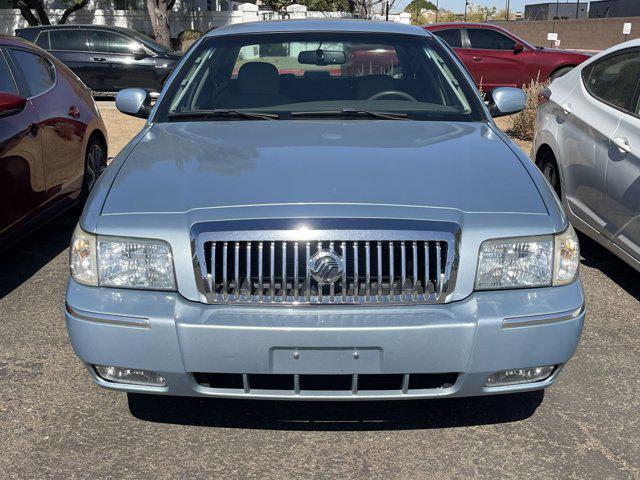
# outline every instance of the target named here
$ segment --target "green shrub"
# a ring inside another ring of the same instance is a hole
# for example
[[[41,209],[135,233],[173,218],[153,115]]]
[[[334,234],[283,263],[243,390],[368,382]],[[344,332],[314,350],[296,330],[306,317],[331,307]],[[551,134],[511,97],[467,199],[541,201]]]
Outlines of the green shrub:
[[[200,31],[196,30],[185,30],[178,34],[180,45],[180,50],[185,51],[197,40],[204,34]]]

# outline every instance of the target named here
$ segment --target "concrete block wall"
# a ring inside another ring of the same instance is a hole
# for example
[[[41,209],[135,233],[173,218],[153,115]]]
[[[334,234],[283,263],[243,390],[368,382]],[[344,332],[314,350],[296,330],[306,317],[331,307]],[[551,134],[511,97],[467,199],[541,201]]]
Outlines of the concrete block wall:
[[[595,19],[563,20],[555,22],[555,29],[561,42],[560,48],[567,49],[602,50],[623,42],[625,38],[623,34],[623,26],[625,22],[632,22],[632,33],[628,36],[628,40],[640,38],[640,17],[629,17],[627,18],[609,18]],[[533,45],[552,46],[551,42],[547,41],[547,34],[554,31],[554,21],[513,21],[507,22],[501,21],[499,22],[490,22],[505,28]]]

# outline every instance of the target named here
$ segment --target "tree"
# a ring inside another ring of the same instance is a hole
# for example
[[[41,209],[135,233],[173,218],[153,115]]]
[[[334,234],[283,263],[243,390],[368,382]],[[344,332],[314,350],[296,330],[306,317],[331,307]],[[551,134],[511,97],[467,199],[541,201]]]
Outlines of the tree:
[[[52,25],[48,15],[45,10],[43,0],[15,0],[15,4],[20,11],[22,16],[30,26],[45,25]],[[64,24],[72,14],[81,9],[85,8],[88,4],[90,0],[63,0],[63,2],[65,9],[58,23],[59,24]]]
[[[438,10],[437,6],[430,1],[426,0],[412,0],[406,7],[404,11],[411,14],[411,23],[417,25],[425,23],[422,13],[426,10],[431,10],[436,11]]]
[[[146,0],[147,9],[151,24],[154,38],[158,42],[168,47],[171,47],[171,43],[169,17],[175,3],[175,0]]]

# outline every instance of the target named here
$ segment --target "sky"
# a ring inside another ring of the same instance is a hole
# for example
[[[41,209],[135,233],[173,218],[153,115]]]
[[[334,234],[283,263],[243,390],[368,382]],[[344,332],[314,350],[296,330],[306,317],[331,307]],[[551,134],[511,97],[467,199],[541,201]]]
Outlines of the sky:
[[[464,8],[464,0],[439,0],[439,4],[440,8],[462,13]],[[546,1],[552,1],[550,0],[510,0],[510,10],[515,11],[524,11],[524,5],[529,4],[542,3]],[[491,7],[495,5],[498,9],[505,8],[506,4],[506,0],[470,0],[473,5],[487,6]],[[403,7],[411,1],[409,0],[397,0],[395,6],[396,7],[402,5]],[[560,0],[560,3],[564,3],[568,0]],[[436,4],[436,0],[430,0],[435,4]]]

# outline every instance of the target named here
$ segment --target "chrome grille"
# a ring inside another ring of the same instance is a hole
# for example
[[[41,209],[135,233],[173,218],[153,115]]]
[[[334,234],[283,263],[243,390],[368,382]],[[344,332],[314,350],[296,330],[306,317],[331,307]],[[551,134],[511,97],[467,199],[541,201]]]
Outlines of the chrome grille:
[[[379,304],[420,304],[443,303],[450,299],[457,274],[459,228],[455,224],[439,222],[381,220],[376,222],[354,219],[319,220],[304,230],[295,229],[295,220],[243,221],[197,224],[192,229],[192,247],[196,278],[202,301],[214,304],[273,304],[277,305],[324,304],[358,305]],[[318,250],[329,250],[338,254],[344,267],[342,272],[332,284],[319,284],[310,271],[309,260]]]

